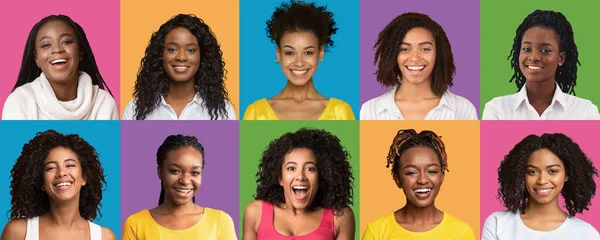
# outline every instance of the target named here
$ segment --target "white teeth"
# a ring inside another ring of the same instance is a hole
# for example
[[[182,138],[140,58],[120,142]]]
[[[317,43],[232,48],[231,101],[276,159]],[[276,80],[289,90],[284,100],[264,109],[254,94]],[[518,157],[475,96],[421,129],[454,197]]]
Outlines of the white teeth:
[[[425,193],[431,191],[431,188],[422,188],[420,189],[413,190],[416,192],[419,193]]]
[[[71,183],[67,182],[62,182],[64,183],[59,183],[54,186],[58,187],[67,186],[71,186]]]
[[[425,66],[408,66],[406,67],[410,70],[414,70],[412,71],[417,70],[421,70],[425,68]]]
[[[543,67],[537,66],[526,66],[530,69],[537,70],[539,70]]]
[[[307,70],[302,70],[300,71],[296,70],[292,70],[293,73],[297,75],[301,75],[307,72]]]
[[[65,63],[68,61],[64,59],[58,59],[53,61],[52,60],[51,64],[64,63]]]
[[[292,187],[292,189],[297,190],[304,190],[309,189],[307,187],[303,186],[296,186]]]
[[[176,191],[183,193],[188,193],[192,190],[190,189],[176,189]]]
[[[538,192],[542,193],[546,193],[552,190],[553,189],[540,189],[542,190],[538,190]]]
[[[176,66],[173,68],[182,69],[186,69],[190,67],[185,66]]]

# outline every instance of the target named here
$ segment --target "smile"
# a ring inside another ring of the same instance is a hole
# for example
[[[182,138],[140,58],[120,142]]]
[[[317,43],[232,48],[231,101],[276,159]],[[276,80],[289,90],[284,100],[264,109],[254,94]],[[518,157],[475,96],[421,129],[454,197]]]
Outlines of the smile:
[[[304,76],[308,71],[308,69],[304,69],[306,70],[291,70],[292,73],[297,76]]]
[[[188,194],[188,193],[192,192],[193,189],[187,189],[175,188],[176,191],[180,193]]]
[[[545,189],[534,189],[537,194],[540,195],[545,196],[549,194],[554,188],[547,188]]]
[[[421,71],[427,66],[423,65],[419,65],[421,66],[406,66],[407,69],[411,71]]]
[[[292,186],[292,190],[294,197],[298,200],[305,200],[308,195],[308,186]]]
[[[67,60],[65,59],[57,59],[55,60],[54,60],[50,63],[53,65],[58,64],[62,64],[67,63]]]

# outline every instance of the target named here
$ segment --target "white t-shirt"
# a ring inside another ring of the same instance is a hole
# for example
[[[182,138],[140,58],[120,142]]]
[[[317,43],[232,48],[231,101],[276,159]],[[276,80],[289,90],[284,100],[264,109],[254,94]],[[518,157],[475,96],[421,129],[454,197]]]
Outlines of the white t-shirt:
[[[522,221],[519,213],[513,213],[509,211],[502,211],[491,214],[485,221],[482,232],[482,240],[559,240],[563,239],[574,240],[600,240],[600,236],[597,230],[588,223],[575,217],[567,218],[563,224],[556,229],[551,231],[538,231],[528,228]]]
[[[209,120],[211,119],[207,108],[204,107],[202,98],[197,93],[193,100],[186,105],[178,118],[175,111],[165,100],[163,96],[161,96],[161,101],[158,107],[146,116],[145,120]],[[134,98],[128,104],[123,114],[122,120],[135,120],[135,111],[137,107]],[[221,120],[236,120],[236,116],[235,111],[232,105],[229,101],[225,100],[227,115],[225,119],[218,118]]]
[[[473,104],[465,98],[451,93],[448,89],[442,96],[438,106],[428,112],[423,120],[478,120],[477,112]],[[393,89],[383,94],[364,103],[361,108],[360,113],[360,120],[404,120],[403,116],[396,104],[394,99],[396,91],[400,85],[396,85]]]

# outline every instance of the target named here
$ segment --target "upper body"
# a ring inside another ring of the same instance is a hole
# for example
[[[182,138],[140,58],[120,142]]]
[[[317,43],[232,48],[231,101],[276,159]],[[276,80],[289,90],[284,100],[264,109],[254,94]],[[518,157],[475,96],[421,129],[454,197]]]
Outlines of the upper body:
[[[97,85],[92,85],[92,80],[88,74],[80,71],[79,73],[77,89],[77,98],[70,101],[62,101],[58,100],[48,80],[43,73],[33,81],[23,85],[14,90],[5,101],[2,117],[4,119],[23,120],[21,119],[37,120],[118,120],[118,111],[116,103],[113,97]]]
[[[568,218],[557,228],[551,231],[539,231],[531,229],[524,224],[519,213],[515,213],[508,211],[501,211],[491,214],[485,221],[482,232],[482,240],[500,240],[504,239],[519,240],[534,240],[557,239],[597,240],[600,239],[600,236],[597,230],[589,224],[575,217]]]
[[[297,240],[304,239],[327,240],[332,239],[353,239],[354,233],[354,216],[350,208],[345,208],[341,211],[337,212],[332,209],[320,209],[301,216],[283,216],[288,213],[286,210],[264,201],[256,200],[247,205],[244,215],[244,232],[243,239],[247,240],[254,239],[293,239]]]
[[[362,238],[364,240],[374,240],[379,239],[383,240],[392,239],[447,239],[474,240],[475,238],[474,234],[469,224],[454,217],[447,213],[444,213],[442,221],[437,226],[430,230],[423,232],[413,232],[404,228],[397,222],[393,213],[392,213],[379,218],[368,224],[368,225]]]
[[[6,225],[2,234],[2,240],[33,240],[44,239],[39,236],[53,236],[57,238],[59,236],[63,239],[81,239],[81,236],[90,236],[82,239],[97,240],[112,240],[116,239],[115,234],[109,229],[105,227],[102,227],[92,222],[88,221],[82,226],[74,225],[73,231],[63,231],[63,229],[53,228],[49,227],[45,222],[40,223],[40,216],[27,219],[15,219],[11,221]]]
[[[141,211],[129,216],[125,222],[123,229],[123,240],[138,239],[174,239],[178,240],[183,239],[196,239],[201,236],[201,239],[233,240],[237,239],[234,224],[232,218],[226,213],[220,210],[205,208],[204,214],[198,222],[189,228],[181,230],[176,230],[168,229],[158,224],[147,209]]]
[[[553,97],[550,105],[545,109],[541,115],[531,105],[527,96],[527,89],[525,84],[520,91],[514,94],[494,98],[486,104],[482,116],[482,120],[587,120],[600,119],[597,106],[592,103],[591,101],[567,94],[562,92],[560,87],[556,85]]]
[[[146,116],[145,120],[211,120],[210,115],[207,108],[203,105],[203,101],[199,94],[196,94],[193,100],[186,105],[178,116],[175,110],[166,102],[164,97],[161,94],[161,101],[157,108],[154,109],[151,113]],[[135,120],[136,106],[135,99],[132,99],[125,108],[123,115],[122,120]],[[224,120],[236,120],[236,115],[233,106],[229,101],[225,100],[225,106],[228,114]]]
[[[473,104],[465,98],[454,94],[447,90],[441,97],[439,104],[428,112],[423,120],[476,120],[478,119],[476,110]],[[405,119],[395,102],[395,93],[399,86],[397,84],[394,88],[380,96],[372,99],[364,103],[360,111],[360,120],[403,120]]]
[[[330,98],[327,104],[317,120],[355,120],[354,115],[351,108],[349,104],[341,100],[333,98]],[[279,118],[271,106],[268,100],[263,98],[263,99],[258,100],[248,106],[244,115],[244,120],[279,120]]]

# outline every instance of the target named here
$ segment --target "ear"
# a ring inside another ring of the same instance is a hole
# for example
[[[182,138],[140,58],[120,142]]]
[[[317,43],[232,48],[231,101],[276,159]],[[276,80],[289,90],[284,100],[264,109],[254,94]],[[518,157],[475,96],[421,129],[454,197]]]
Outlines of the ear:
[[[36,52],[35,54],[34,52],[34,57],[35,63],[38,68],[41,68],[38,61],[37,56]]]
[[[158,166],[160,167],[157,167],[157,175],[160,180],[163,180],[162,175],[162,167]]]
[[[565,181],[566,183],[569,179],[568,175],[565,175]]]
[[[397,176],[398,177],[393,177],[393,179],[399,189],[402,189],[402,185],[399,177]]]
[[[279,63],[280,61],[280,56],[281,52],[279,46],[277,46],[276,49],[276,62]]]
[[[324,46],[321,46],[319,50],[319,61],[321,61],[322,63],[324,56]]]
[[[87,183],[87,176],[83,176],[83,180],[81,186],[85,186]]]
[[[564,52],[560,52],[559,55],[559,66],[562,66],[564,63],[566,59],[566,53]]]

